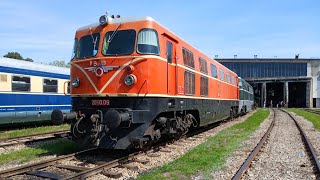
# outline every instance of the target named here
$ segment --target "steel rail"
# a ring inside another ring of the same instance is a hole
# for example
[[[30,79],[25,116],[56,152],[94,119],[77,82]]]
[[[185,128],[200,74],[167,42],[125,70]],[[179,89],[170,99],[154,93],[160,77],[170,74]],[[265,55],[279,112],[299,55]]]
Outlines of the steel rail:
[[[64,155],[54,158],[31,164],[21,166],[5,170],[1,171],[0,172],[0,179],[7,178],[11,176],[22,174],[27,172],[33,170],[41,169],[54,164],[58,161],[65,159],[72,158],[78,155],[91,152],[92,151],[96,150],[96,148],[92,148],[94,149],[90,149],[74,153],[68,155]]]
[[[320,162],[318,158],[317,159],[317,155],[314,148],[308,138],[300,125],[294,117],[288,112],[282,109],[280,110],[282,111],[289,115],[291,118],[295,123],[299,130],[301,135],[302,135],[303,139],[307,148],[311,153],[312,157],[312,159],[314,162],[315,163],[318,174],[320,175]]]
[[[42,141],[55,139],[60,138],[62,138],[66,136],[71,132],[69,131],[58,131],[56,132],[46,133],[34,135],[26,136],[22,136],[14,138],[7,138],[0,139],[0,147],[5,147],[17,145],[21,144],[25,144],[30,143]],[[43,136],[48,136],[46,137],[41,137]],[[7,141],[9,142],[6,142]]]
[[[71,131],[69,130],[62,130],[60,131],[56,131],[44,133],[33,134],[29,135],[20,136],[16,137],[0,138],[0,142],[3,141],[10,140],[14,140],[28,138],[40,136],[54,134],[59,134],[68,133]]]
[[[263,146],[263,145],[270,134],[270,133],[274,126],[275,118],[275,112],[272,108],[273,112],[273,118],[272,122],[269,127],[265,134],[264,135],[254,149],[247,158],[245,162],[242,165],[237,172],[233,177],[232,180],[236,180],[240,179],[243,174],[248,168],[256,156],[260,151]]]

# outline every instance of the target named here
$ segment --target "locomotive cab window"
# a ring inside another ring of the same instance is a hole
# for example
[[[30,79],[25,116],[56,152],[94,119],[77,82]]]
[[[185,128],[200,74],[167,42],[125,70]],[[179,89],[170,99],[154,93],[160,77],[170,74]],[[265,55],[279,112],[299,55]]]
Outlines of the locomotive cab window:
[[[102,50],[102,54],[107,55],[128,55],[133,53],[134,49],[135,42],[136,36],[136,31],[134,30],[122,30],[118,31],[111,31],[107,32],[104,38]]]
[[[18,76],[12,76],[12,91],[17,91],[30,92],[30,77]]]
[[[95,34],[83,36],[80,40],[78,44],[77,51],[77,55],[76,53],[77,58],[86,58],[94,56],[97,54],[99,45],[100,38],[100,34],[99,33],[95,33]]]
[[[217,69],[215,65],[211,64],[210,63],[211,75],[212,77],[217,78]]]
[[[182,49],[183,54],[183,58],[184,64],[185,65],[189,67],[194,69],[195,65],[194,67],[194,60],[193,53],[185,48]]]
[[[224,70],[220,69],[220,80],[224,81]]]
[[[167,55],[166,53],[167,57],[167,61],[168,63],[172,63],[172,43],[168,41],[166,43],[167,53],[166,51]]]
[[[71,59],[72,60],[73,60],[76,54],[78,44],[78,40],[79,39],[75,38],[73,48]]]
[[[158,55],[160,50],[159,49],[159,45],[157,32],[155,30],[151,29],[143,29],[139,32],[138,37],[137,48],[137,52],[141,54],[153,54]]]
[[[203,74],[208,74],[207,69],[207,61],[205,59],[199,58],[199,60],[200,72],[205,73]]]
[[[45,79],[43,79],[43,92],[46,93],[57,93],[58,89],[58,87],[57,80]]]

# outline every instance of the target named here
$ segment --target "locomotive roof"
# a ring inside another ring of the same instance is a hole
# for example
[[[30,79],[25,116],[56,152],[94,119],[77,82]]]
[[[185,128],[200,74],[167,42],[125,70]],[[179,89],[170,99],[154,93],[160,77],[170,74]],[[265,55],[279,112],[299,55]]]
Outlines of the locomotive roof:
[[[122,23],[129,22],[142,21],[146,20],[151,21],[155,21],[154,19],[148,16],[144,16],[146,17],[127,17],[121,18],[123,17],[119,18],[110,18],[110,20],[108,24],[117,24],[121,22]],[[95,22],[97,23],[93,23],[79,28],[76,30],[79,31],[87,29],[96,27],[100,25],[99,22]]]
[[[146,20],[155,22],[177,37],[179,37],[181,40],[188,44],[187,41],[183,40],[180,36],[177,35],[167,28],[158,22],[153,19],[153,18],[149,16],[146,16],[142,17],[134,17],[114,18],[110,18],[110,20],[108,24],[116,24],[122,22],[120,23],[131,22],[142,21]],[[79,31],[85,30],[90,28],[94,28],[100,25],[99,22],[95,22],[97,23],[93,23],[79,28],[76,30]],[[222,64],[215,59],[209,57],[209,58],[217,63]],[[191,46],[199,52],[201,52],[200,50],[190,44],[190,47]],[[225,66],[224,66],[226,69],[236,74],[236,73]]]
[[[51,73],[67,75],[70,75],[70,70],[69,68],[61,67],[50,65],[43,64],[21,60],[16,60],[16,59],[0,57],[0,66],[5,67],[15,68],[19,69],[30,70],[46,72]]]

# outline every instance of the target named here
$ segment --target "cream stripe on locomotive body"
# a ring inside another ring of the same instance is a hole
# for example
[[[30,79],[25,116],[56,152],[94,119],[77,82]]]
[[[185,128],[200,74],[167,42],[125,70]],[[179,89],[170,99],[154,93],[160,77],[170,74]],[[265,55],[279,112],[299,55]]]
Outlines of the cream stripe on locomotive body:
[[[102,24],[88,26],[80,29],[76,32],[74,56],[71,65],[71,82],[72,109],[78,114],[78,118],[71,123],[71,130],[74,140],[83,145],[91,145],[109,149],[126,149],[143,146],[155,140],[160,140],[165,137],[181,136],[193,128],[197,128],[226,118],[231,115],[235,115],[238,111],[239,99],[238,76],[233,72],[216,61],[209,58],[194,48],[150,18],[121,19],[102,16]]]

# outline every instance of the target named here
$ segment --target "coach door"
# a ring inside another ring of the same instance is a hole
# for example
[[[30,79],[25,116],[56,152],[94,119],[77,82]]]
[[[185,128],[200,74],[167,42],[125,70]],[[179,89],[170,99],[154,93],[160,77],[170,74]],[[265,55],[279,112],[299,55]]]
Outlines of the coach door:
[[[176,92],[176,65],[175,67],[176,61],[176,42],[172,41],[172,40],[167,38],[166,43],[166,50],[167,68],[167,87],[166,87],[168,96],[169,95],[174,95]]]

